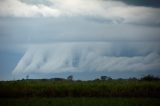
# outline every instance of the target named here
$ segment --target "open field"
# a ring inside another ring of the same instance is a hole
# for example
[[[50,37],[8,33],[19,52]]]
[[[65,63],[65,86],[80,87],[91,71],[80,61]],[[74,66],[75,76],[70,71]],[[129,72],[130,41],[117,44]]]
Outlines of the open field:
[[[37,80],[36,81],[32,80],[22,80],[20,81],[14,81],[0,82],[0,97],[4,98],[4,97],[8,98],[8,97],[12,98],[29,97],[157,97],[155,98],[160,97],[160,81],[149,81],[129,80],[116,80],[96,81],[63,81]]]
[[[160,81],[151,81],[129,80],[111,80],[101,81],[103,80],[97,81],[62,81],[42,80],[22,80],[18,81],[1,81],[0,84],[0,106],[107,106],[160,106]]]
[[[20,98],[18,99],[1,99],[0,102],[0,106],[160,106],[160,102],[158,98]]]

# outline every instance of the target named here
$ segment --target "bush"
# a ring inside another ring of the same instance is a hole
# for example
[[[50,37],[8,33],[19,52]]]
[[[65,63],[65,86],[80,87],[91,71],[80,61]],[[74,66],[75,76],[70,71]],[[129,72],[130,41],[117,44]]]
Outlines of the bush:
[[[147,75],[143,77],[142,76],[141,80],[151,81],[156,80],[160,80],[160,78],[158,77],[156,77],[152,75]]]

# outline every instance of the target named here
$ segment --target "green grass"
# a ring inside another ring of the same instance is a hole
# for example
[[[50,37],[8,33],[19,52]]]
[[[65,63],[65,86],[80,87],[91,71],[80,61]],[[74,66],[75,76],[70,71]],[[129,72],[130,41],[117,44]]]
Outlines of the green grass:
[[[157,98],[20,98],[16,99],[0,99],[0,106],[160,106],[160,100]]]
[[[118,80],[96,81],[62,81],[40,80],[35,80],[37,81],[29,80],[23,80],[19,81],[0,81],[0,106],[160,106],[160,81],[149,81],[129,80]]]
[[[129,80],[121,80],[101,81],[52,81],[46,80],[48,81],[41,81],[43,80],[35,81],[26,80],[22,81],[14,81],[0,82],[0,96],[1,98],[8,97],[12,98],[29,97],[158,97],[156,98],[160,97],[160,81],[143,81],[133,80],[135,81]]]

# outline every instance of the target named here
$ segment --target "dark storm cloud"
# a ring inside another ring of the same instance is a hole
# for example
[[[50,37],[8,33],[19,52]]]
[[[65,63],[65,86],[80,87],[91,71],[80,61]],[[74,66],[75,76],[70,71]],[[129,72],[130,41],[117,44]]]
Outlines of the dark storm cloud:
[[[117,1],[121,1],[130,5],[142,6],[149,7],[153,7],[160,8],[160,0],[115,0]]]

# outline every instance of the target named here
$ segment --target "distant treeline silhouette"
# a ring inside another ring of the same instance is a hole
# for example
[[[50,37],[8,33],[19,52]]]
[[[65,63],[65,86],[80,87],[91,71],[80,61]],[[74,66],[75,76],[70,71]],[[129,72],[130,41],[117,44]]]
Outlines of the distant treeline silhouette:
[[[92,81],[103,80],[142,80],[146,81],[144,80],[149,81],[153,81],[160,80],[160,77],[158,77],[153,75],[147,74],[149,75],[146,75],[140,78],[133,77],[127,78],[121,78],[113,79],[109,76],[100,76],[100,78],[96,78]],[[45,79],[46,78],[40,79],[29,79],[29,74],[28,76],[27,74],[26,79],[23,78],[22,80],[48,80],[61,81],[65,80],[74,81],[74,76],[73,75],[69,75],[66,79],[64,78],[55,78],[57,77],[53,78]],[[77,80],[80,81],[82,80]],[[90,79],[89,81],[91,81]]]

